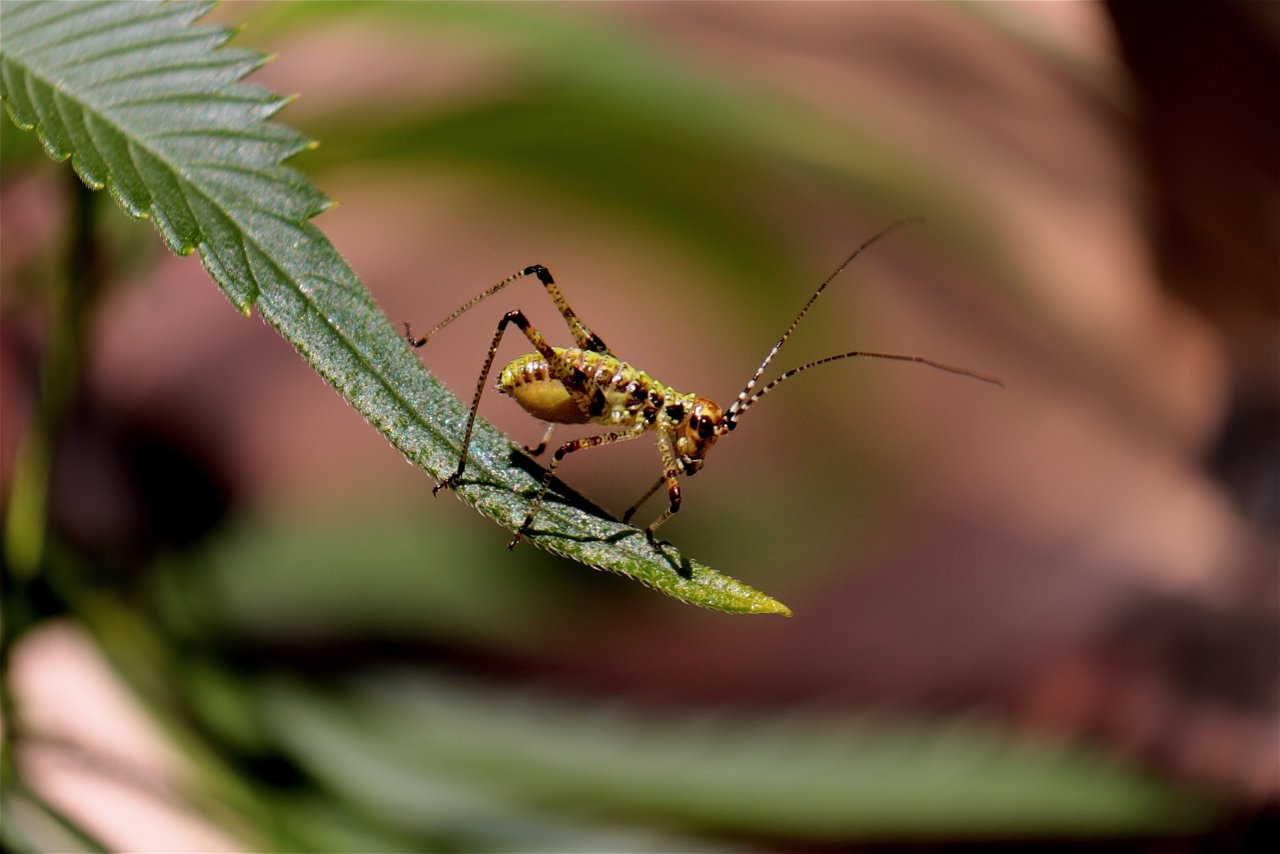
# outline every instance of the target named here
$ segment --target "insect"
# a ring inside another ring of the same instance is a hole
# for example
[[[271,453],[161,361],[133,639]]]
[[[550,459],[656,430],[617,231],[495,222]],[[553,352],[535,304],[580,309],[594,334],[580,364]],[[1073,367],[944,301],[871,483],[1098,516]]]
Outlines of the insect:
[[[536,351],[513,360],[502,370],[496,390],[514,399],[527,413],[546,422],[547,430],[538,446],[525,448],[535,458],[545,451],[556,425],[593,423],[608,428],[606,432],[567,441],[555,449],[528,514],[507,547],[512,549],[529,533],[559,465],[570,453],[630,440],[655,432],[662,465],[662,475],[622,516],[627,523],[642,505],[665,485],[669,506],[644,529],[650,545],[661,550],[655,531],[681,508],[680,476],[693,476],[702,469],[707,453],[716,442],[734,430],[749,408],[784,382],[805,371],[833,362],[858,357],[913,362],[999,386],[1004,384],[995,378],[921,357],[861,351],[831,355],[788,370],[757,388],[768,366],[824,291],[863,251],[886,235],[919,220],[907,219],[889,225],[855,249],[817,289],[766,356],[727,411],[708,397],[679,392],[613,354],[602,339],[573,312],[546,266],[533,265],[516,272],[475,296],[422,337],[414,337],[409,324],[404,324],[406,341],[418,348],[460,316],[485,299],[524,278],[536,276],[559,311],[576,342],[573,348],[551,346],[520,309],[508,311],[499,321],[476,386],[456,471],[434,488],[433,493],[454,487],[463,475],[480,400],[505,330],[514,323]]]

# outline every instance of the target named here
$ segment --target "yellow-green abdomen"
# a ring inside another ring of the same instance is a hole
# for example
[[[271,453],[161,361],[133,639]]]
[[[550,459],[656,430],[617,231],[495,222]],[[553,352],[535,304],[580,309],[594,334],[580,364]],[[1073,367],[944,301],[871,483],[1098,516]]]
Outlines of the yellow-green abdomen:
[[[538,354],[528,354],[513,361],[504,368],[498,386],[501,392],[510,396],[526,411],[535,417],[549,422],[570,424],[577,423],[587,423],[590,419],[588,413],[574,398],[561,380],[552,376],[545,359]],[[557,353],[564,352],[557,348]]]
[[[655,408],[661,401],[661,394],[650,404],[649,395],[656,389],[666,391],[646,374],[608,354],[589,350],[553,348],[559,360],[558,369],[553,369],[540,354],[528,354],[513,361],[504,368],[498,386],[501,392],[510,396],[528,413],[545,421],[568,424],[593,422],[613,426],[626,426],[653,419],[645,417],[646,411]]]

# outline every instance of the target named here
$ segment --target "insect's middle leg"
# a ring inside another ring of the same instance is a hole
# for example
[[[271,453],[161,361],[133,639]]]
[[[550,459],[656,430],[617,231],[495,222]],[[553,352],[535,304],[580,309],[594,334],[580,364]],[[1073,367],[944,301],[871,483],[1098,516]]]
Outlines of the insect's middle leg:
[[[644,434],[644,426],[637,426],[626,430],[588,436],[566,442],[556,449],[544,474],[538,493],[523,522],[508,545],[508,549],[514,549],[531,527],[534,519],[540,508],[548,491],[556,470],[565,456],[571,453],[585,449],[634,439]]]
[[[554,422],[547,422],[545,431],[543,436],[537,445],[525,445],[524,449],[526,453],[533,457],[538,457],[546,450],[556,426]]]
[[[499,322],[477,382],[464,434],[458,467],[452,474],[433,488],[433,496],[441,490],[453,488],[460,479],[465,469],[480,401],[500,343],[507,326],[513,322],[520,329],[542,356],[552,362],[558,360],[554,349],[547,343],[540,333],[529,321],[522,311],[516,309],[505,314]]]

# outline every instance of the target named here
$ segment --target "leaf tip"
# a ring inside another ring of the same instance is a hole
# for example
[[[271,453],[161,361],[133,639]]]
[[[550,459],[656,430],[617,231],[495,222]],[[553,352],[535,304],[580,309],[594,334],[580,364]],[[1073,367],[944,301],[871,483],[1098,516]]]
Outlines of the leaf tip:
[[[765,601],[753,606],[752,611],[755,613],[768,614],[777,614],[789,618],[794,616],[792,609],[780,602],[771,598],[766,597]]]
[[[18,128],[24,131],[32,131],[35,127],[35,121],[25,121],[16,110],[11,99],[3,98],[6,113]]]
[[[98,179],[95,175],[86,171],[82,165],[73,157],[73,168],[76,174],[89,190],[96,191],[102,190],[106,185],[104,181]]]

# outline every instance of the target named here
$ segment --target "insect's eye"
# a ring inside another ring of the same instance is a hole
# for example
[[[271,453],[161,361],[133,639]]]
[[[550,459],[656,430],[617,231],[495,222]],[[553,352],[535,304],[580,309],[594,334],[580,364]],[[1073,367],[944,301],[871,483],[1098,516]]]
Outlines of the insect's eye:
[[[704,439],[709,439],[714,433],[714,425],[711,417],[703,416],[698,420],[697,429],[698,435]]]

